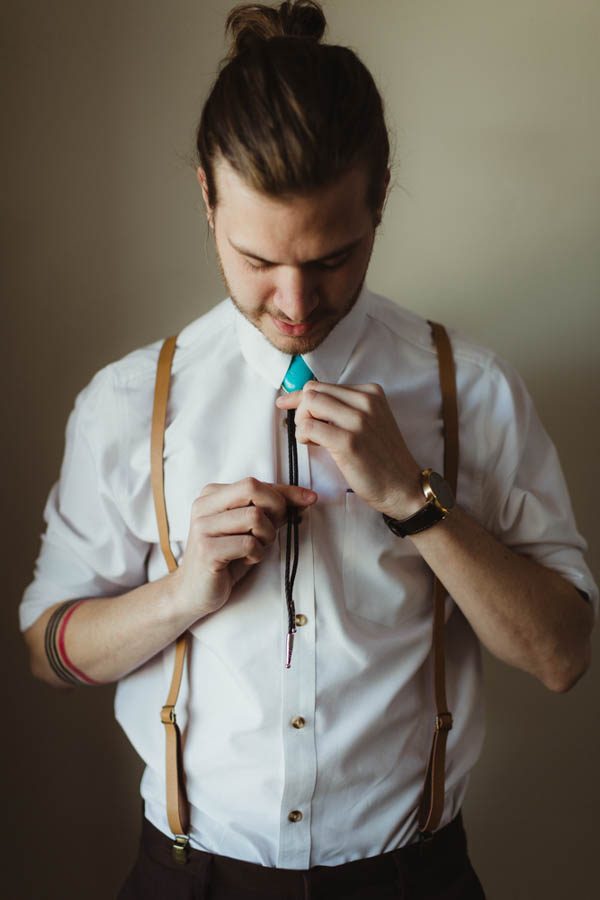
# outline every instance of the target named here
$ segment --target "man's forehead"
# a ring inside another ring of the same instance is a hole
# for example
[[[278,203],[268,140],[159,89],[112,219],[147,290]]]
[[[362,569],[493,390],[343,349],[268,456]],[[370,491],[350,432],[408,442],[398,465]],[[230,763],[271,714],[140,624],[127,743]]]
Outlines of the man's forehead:
[[[352,250],[364,240],[371,227],[371,216],[366,203],[366,184],[356,174],[333,186],[326,186],[309,194],[291,195],[272,197],[253,189],[227,164],[222,164],[217,185],[217,211],[222,233],[235,251],[262,263],[275,264],[307,264],[325,262]]]

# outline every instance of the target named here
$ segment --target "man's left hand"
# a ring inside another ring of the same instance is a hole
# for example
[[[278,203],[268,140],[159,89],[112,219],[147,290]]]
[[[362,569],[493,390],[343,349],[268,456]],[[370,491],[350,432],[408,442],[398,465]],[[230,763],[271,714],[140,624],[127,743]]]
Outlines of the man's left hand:
[[[282,409],[295,409],[296,439],[301,443],[318,445],[327,449],[350,487],[372,507],[395,518],[406,518],[423,506],[424,500],[420,484],[420,467],[410,453],[395,420],[382,387],[376,383],[343,386],[311,380],[300,390],[278,397],[275,404]]]

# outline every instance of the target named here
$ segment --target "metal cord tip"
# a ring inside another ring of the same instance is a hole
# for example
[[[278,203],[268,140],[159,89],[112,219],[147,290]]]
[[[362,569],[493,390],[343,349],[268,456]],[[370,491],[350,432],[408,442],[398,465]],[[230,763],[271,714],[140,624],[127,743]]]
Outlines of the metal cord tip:
[[[285,668],[289,669],[291,667],[291,663],[293,648],[295,630],[290,632],[286,636],[286,659]]]

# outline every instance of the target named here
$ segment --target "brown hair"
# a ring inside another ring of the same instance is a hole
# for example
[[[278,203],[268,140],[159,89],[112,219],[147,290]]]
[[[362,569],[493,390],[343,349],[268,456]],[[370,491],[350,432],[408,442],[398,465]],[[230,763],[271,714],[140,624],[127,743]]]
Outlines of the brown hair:
[[[303,194],[330,183],[356,165],[366,164],[368,173],[367,203],[377,226],[385,197],[384,182],[390,151],[383,102],[371,74],[353,50],[346,47],[319,43],[327,25],[323,11],[315,0],[289,0],[276,8],[260,4],[239,4],[229,12],[224,30],[231,33],[231,46],[203,108],[196,134],[197,162],[206,172],[209,206],[214,209],[218,203],[213,164],[222,156],[252,189],[270,196]]]

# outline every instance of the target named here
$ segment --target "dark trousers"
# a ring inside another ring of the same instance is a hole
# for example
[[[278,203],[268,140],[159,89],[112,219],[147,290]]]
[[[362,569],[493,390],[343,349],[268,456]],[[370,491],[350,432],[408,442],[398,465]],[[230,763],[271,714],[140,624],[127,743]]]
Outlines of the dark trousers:
[[[171,855],[172,840],[144,818],[138,856],[116,900],[327,900],[465,900],[485,900],[484,891],[468,857],[466,836],[460,812],[453,821],[436,832],[431,840],[410,845],[381,855],[334,866],[316,866],[306,870],[277,869],[191,849],[187,865],[176,864]]]

